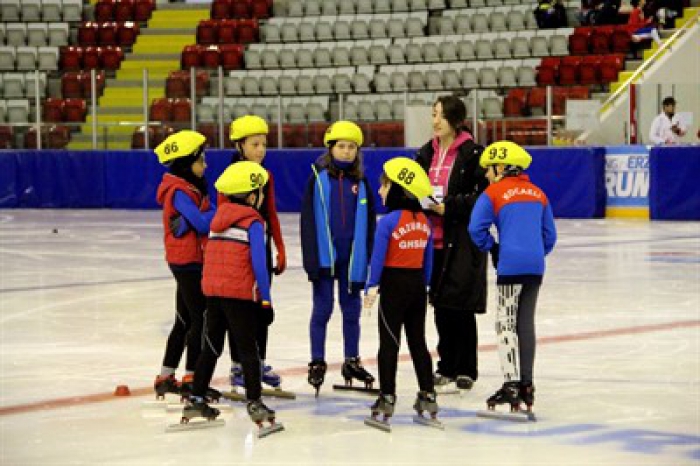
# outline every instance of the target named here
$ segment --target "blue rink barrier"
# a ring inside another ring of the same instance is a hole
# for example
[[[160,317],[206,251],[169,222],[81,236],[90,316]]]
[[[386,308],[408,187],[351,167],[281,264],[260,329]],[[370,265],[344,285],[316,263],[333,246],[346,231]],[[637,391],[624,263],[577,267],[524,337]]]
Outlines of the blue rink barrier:
[[[681,147],[653,147],[650,152],[649,166],[650,174],[649,202],[650,206],[650,218],[656,220],[700,220],[700,184],[697,177],[700,172],[700,146],[685,146]]]
[[[0,208],[107,208],[146,209],[159,208],[154,197],[164,170],[152,152],[143,150],[111,151],[45,151],[0,151]],[[573,218],[603,217],[605,208],[604,169],[604,148],[532,148],[533,162],[528,172],[534,182],[541,186],[549,198],[556,217]],[[306,183],[311,174],[311,164],[323,153],[323,149],[269,150],[264,165],[274,173],[278,211],[298,213]],[[415,149],[363,149],[366,174],[375,195],[384,161],[397,156],[413,156]],[[213,193],[213,183],[230,162],[231,152],[224,150],[208,150],[206,154],[207,175]]]

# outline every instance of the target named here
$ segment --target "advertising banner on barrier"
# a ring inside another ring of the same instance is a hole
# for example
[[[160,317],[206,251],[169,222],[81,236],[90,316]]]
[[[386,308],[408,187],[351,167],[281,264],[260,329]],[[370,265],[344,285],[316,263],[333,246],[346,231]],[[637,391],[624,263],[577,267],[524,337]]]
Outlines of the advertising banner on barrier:
[[[632,146],[616,146],[608,147],[605,159],[605,183],[607,194],[606,217],[649,218],[649,152],[647,147],[642,145],[634,145]]]

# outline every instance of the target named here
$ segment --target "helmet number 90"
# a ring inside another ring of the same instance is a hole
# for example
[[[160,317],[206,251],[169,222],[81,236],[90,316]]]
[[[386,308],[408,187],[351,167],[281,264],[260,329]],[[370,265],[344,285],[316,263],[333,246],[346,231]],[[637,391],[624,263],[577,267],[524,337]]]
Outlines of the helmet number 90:
[[[170,144],[165,145],[163,150],[166,155],[167,155],[171,153],[177,153],[179,149],[178,150],[177,142],[173,142]]]
[[[410,185],[413,181],[415,177],[415,173],[406,168],[404,168],[398,173],[397,177],[399,181],[403,181],[405,184]]]
[[[262,174],[256,173],[251,173],[250,175],[251,187],[253,188],[257,188],[263,185],[263,178]]]
[[[489,152],[490,159],[493,160],[497,158],[502,160],[506,158],[507,156],[507,148],[503,147],[500,148],[500,156],[499,153],[499,148],[497,147],[493,147]]]

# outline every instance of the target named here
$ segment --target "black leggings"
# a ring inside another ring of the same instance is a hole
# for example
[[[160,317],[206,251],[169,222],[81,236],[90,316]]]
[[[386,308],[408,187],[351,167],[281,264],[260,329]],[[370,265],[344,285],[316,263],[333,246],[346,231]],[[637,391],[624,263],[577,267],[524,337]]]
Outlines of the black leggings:
[[[201,288],[202,270],[176,270],[170,269],[176,280],[177,285],[176,294],[176,319],[167,341],[163,362],[163,366],[175,369],[179,364],[186,344],[187,348],[186,370],[194,371],[201,350],[202,342],[203,315],[206,309],[206,299]]]
[[[242,366],[245,380],[246,396],[248,400],[258,400],[261,395],[261,362],[259,356],[259,352],[255,336],[257,324],[256,314],[259,308],[256,302],[226,298],[210,297],[207,300],[206,324],[203,349],[196,367],[193,389],[193,394],[197,396],[204,396],[211,382],[218,358],[222,352],[225,336],[227,329],[235,341]]]
[[[379,321],[380,344],[378,354],[380,386],[382,394],[396,394],[396,375],[402,325],[405,329],[406,337],[418,382],[421,391],[433,392],[432,361],[425,341],[425,325],[427,300],[426,289],[422,270],[390,268],[384,267],[380,284]]]

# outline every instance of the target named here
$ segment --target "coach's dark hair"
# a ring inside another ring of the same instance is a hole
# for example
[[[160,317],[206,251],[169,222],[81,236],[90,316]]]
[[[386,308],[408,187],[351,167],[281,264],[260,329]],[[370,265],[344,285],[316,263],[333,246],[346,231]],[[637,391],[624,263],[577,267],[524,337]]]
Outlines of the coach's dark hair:
[[[466,117],[466,107],[463,101],[457,96],[450,95],[448,96],[442,96],[437,98],[434,104],[441,103],[444,117],[457,134],[458,133],[466,129],[464,125]]]

